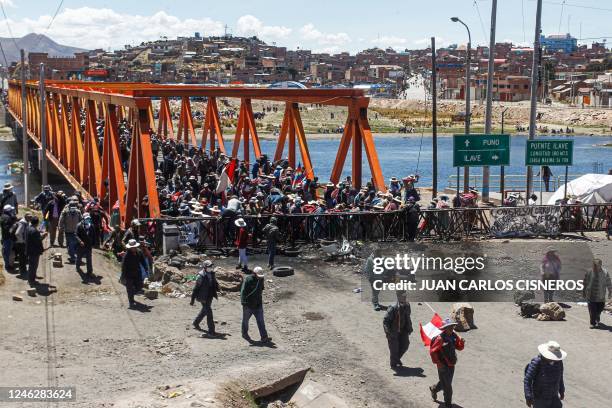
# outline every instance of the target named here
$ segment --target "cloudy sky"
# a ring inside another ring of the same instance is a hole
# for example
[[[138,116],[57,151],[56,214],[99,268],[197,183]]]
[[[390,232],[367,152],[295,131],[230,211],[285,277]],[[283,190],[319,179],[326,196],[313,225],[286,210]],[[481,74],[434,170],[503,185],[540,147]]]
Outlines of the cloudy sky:
[[[203,35],[222,35],[226,26],[233,35],[257,36],[266,41],[294,49],[298,47],[321,51],[335,52],[345,50],[352,52],[375,46],[385,47],[390,46],[398,49],[427,47],[431,36],[435,36],[438,44],[464,43],[466,38],[465,28],[448,20],[452,16],[458,16],[469,25],[474,44],[488,44],[491,0],[350,0],[317,0],[299,1],[257,0],[226,0],[222,1],[192,0],[64,0],[55,18],[60,0],[0,0],[4,7],[5,15],[0,15],[0,37],[9,37],[11,33],[18,37],[32,32],[45,34],[62,44],[88,48],[115,49],[166,36],[170,38],[199,32]],[[593,37],[612,36],[612,0],[544,0],[543,29],[544,34],[570,31],[574,36],[587,39]],[[535,0],[499,0],[497,40],[526,44],[533,43],[536,4]]]

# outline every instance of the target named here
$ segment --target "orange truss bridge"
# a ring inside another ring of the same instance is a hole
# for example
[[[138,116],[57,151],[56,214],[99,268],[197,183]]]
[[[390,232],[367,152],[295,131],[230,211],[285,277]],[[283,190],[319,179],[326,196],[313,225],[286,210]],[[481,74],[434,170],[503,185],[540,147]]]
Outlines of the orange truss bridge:
[[[198,145],[197,134],[201,136],[200,145],[211,152],[217,148],[226,153],[217,101],[220,97],[240,99],[240,108],[230,156],[238,159],[239,147],[243,143],[241,159],[249,163],[250,147],[257,158],[262,155],[251,101],[260,100],[285,102],[285,109],[273,160],[280,160],[287,143],[289,166],[296,167],[296,145],[299,150],[305,173],[309,177],[314,176],[313,164],[300,114],[299,104],[314,104],[344,106],[349,110],[330,178],[333,183],[339,182],[348,151],[352,144],[352,179],[358,188],[362,179],[362,151],[365,151],[375,187],[381,191],[384,187],[384,180],[367,117],[368,99],[360,89],[281,89],[238,87],[214,87],[128,83],[57,81],[45,82],[45,106],[42,106],[38,81],[27,81],[26,86],[26,121],[29,138],[41,148],[41,117],[45,115],[47,158],[75,189],[81,190],[88,197],[110,197],[104,205],[108,208],[118,201],[122,221],[127,224],[135,217],[160,217],[159,205],[150,139],[151,132],[155,131],[161,139],[173,138],[192,145]],[[119,139],[119,122],[125,119],[130,123],[132,132],[129,166],[126,176],[121,165]],[[20,81],[11,81],[9,85],[9,112],[18,124],[22,126],[22,94]],[[201,129],[195,129],[190,98],[206,98],[207,105]],[[97,119],[104,119],[103,148],[99,152],[96,125]],[[175,130],[170,101],[180,99],[180,116]],[[154,118],[152,98],[160,100],[158,119]],[[85,116],[84,131],[81,123],[83,111]],[[148,204],[142,205],[144,196],[148,196]]]

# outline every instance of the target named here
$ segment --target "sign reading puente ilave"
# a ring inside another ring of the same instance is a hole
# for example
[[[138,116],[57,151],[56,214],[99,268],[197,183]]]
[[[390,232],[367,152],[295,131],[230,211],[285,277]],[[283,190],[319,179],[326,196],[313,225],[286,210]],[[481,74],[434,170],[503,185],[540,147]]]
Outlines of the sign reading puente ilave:
[[[526,166],[571,166],[573,162],[573,140],[541,140],[528,140],[526,146]]]
[[[497,134],[472,134],[468,135],[454,135],[453,142],[453,166],[458,167],[485,166],[502,166],[509,165],[510,159],[510,139],[509,135]]]

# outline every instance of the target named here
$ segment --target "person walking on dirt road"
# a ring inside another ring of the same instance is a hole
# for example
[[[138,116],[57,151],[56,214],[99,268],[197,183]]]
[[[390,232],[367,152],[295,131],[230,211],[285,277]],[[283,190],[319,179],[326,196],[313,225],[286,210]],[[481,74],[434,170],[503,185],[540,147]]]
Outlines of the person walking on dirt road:
[[[239,218],[234,221],[235,225],[238,229],[236,233],[236,239],[235,243],[238,249],[239,255],[239,262],[236,269],[241,269],[246,272],[248,271],[248,267],[247,248],[249,237],[249,233],[247,228],[247,224],[243,218]]]
[[[199,271],[195,286],[192,292],[191,301],[190,303],[193,307],[195,300],[200,302],[202,307],[199,313],[193,322],[193,327],[198,330],[202,330],[200,326],[201,321],[206,317],[207,321],[208,333],[211,336],[216,335],[215,326],[212,308],[211,306],[213,298],[218,298],[217,293],[219,289],[219,285],[215,276],[213,269],[213,262],[207,259],[204,263],[204,267]]]
[[[601,314],[604,309],[606,300],[606,290],[608,294],[608,298],[612,298],[612,284],[610,276],[607,271],[603,268],[601,259],[594,259],[592,269],[586,273],[584,280],[584,286],[583,295],[587,301],[590,318],[590,328],[593,329],[599,327]]]
[[[563,377],[563,361],[566,357],[567,353],[561,349],[560,345],[553,340],[538,346],[539,355],[531,360],[531,362],[525,367],[524,386],[524,393],[527,407],[540,408],[560,408],[563,406],[562,401],[564,399],[565,389]]]
[[[411,319],[411,310],[410,305],[406,300],[406,293],[397,293],[398,302],[389,307],[383,321],[384,330],[387,338],[390,355],[390,366],[394,371],[403,365],[401,359],[409,347],[409,336],[413,330]]]
[[[140,245],[136,240],[132,239],[127,243],[126,248],[127,250],[122,262],[120,282],[126,286],[127,293],[130,309],[134,309],[139,304],[134,300],[134,296],[142,287],[142,283],[141,266],[144,265],[145,261],[143,254],[139,249]]]
[[[452,395],[453,393],[452,384],[455,366],[457,361],[456,351],[464,350],[464,340],[454,332],[454,327],[458,324],[447,318],[439,328],[442,332],[433,338],[430,345],[430,355],[437,368],[439,379],[437,383],[429,387],[433,400],[437,402],[437,393],[443,391],[445,408],[452,408]]]
[[[265,327],[263,306],[262,293],[264,289],[264,276],[262,267],[255,267],[252,273],[247,273],[243,281],[240,292],[241,302],[243,309],[242,328],[242,337],[249,342],[253,342],[248,334],[249,320],[254,314],[262,343],[267,343],[272,340],[268,335]]]
[[[40,257],[44,252],[43,241],[47,234],[45,231],[42,235],[38,229],[39,221],[37,216],[32,216],[27,232],[26,239],[26,256],[28,260],[28,282],[31,287],[36,286],[37,271]]]

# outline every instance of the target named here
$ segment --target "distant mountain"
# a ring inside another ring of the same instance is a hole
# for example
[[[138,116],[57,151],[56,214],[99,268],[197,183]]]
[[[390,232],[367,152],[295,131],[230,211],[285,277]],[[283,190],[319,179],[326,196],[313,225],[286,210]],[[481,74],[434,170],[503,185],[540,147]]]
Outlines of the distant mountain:
[[[0,42],[7,60],[5,63],[4,57],[0,54],[0,64],[4,65],[7,63],[16,62],[20,61],[20,48],[26,50],[26,59],[29,52],[45,52],[52,56],[71,56],[76,52],[87,51],[84,49],[62,45],[57,43],[47,36],[39,34],[32,33],[20,38],[0,38]]]

